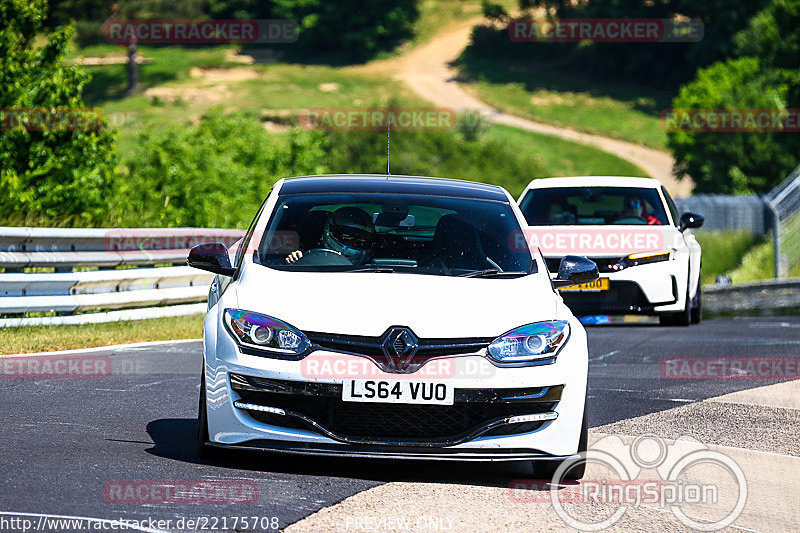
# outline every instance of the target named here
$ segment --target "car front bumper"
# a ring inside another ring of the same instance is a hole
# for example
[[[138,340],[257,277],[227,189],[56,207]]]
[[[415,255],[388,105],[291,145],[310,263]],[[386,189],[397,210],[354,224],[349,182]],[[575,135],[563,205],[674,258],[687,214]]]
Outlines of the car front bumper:
[[[560,293],[565,303],[575,315],[623,314],[659,315],[683,310],[685,306],[688,280],[688,264],[683,258],[679,259],[631,267],[616,272],[600,271],[600,277],[609,279],[609,289],[604,291],[579,291],[561,290]]]
[[[367,457],[485,461],[564,458],[576,453],[584,414],[588,360],[585,332],[576,321],[570,338],[551,364],[521,367],[497,367],[480,353],[443,358],[435,361],[451,361],[453,371],[445,376],[433,377],[425,373],[426,365],[415,373],[402,375],[383,373],[375,367],[368,379],[418,379],[444,382],[455,388],[454,406],[343,402],[340,389],[349,376],[311,376],[304,361],[281,360],[242,353],[225,330],[207,327],[205,334],[205,363],[206,401],[210,444],[215,446],[309,454]],[[528,422],[513,422],[512,416],[553,412],[556,419]],[[365,362],[360,356],[318,351],[313,356]],[[255,405],[270,409],[262,411],[247,408]],[[452,433],[445,436],[447,424],[452,424]],[[387,421],[391,428],[382,428],[379,421]]]

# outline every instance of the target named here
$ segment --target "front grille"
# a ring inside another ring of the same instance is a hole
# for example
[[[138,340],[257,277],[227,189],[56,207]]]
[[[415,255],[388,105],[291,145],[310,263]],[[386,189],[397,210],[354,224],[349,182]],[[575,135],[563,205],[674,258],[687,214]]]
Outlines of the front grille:
[[[603,314],[623,314],[633,312],[642,312],[652,307],[637,283],[628,281],[610,281],[609,290],[593,292],[583,291],[564,291],[560,293],[565,303],[574,314],[580,315]]]
[[[465,390],[457,389],[454,405],[430,405],[345,402],[341,400],[341,385],[292,382],[247,377],[231,374],[231,385],[244,402],[279,408],[309,419],[342,440],[360,442],[451,444],[464,439],[490,422],[511,416],[553,411],[561,394],[562,386],[536,389],[510,389],[502,394],[492,389]],[[313,431],[319,431],[318,427],[297,417],[276,415],[259,411],[247,411],[255,420],[282,427],[304,427]],[[485,433],[492,435],[518,434],[537,430],[543,422],[526,422],[500,426]]]
[[[476,353],[486,348],[493,338],[442,338],[417,339],[408,328],[392,327],[379,337],[310,332],[305,333],[312,343],[312,350],[320,349],[370,357],[383,371],[395,373],[411,373],[416,371],[430,359],[438,357]],[[388,336],[396,329],[405,329],[416,345],[410,347],[402,336],[392,339]]]
[[[596,264],[600,273],[608,273],[617,272],[618,270],[613,269],[613,266],[620,262],[624,257],[587,257]],[[562,259],[561,257],[551,258],[544,258],[549,272],[554,274],[557,273]]]
[[[306,332],[307,337],[317,346],[324,349],[369,356],[380,356],[384,354],[382,346],[383,336],[379,337],[348,335],[313,332]],[[488,346],[494,338],[433,338],[429,339],[420,339],[416,353],[415,358],[423,356],[427,358],[441,356],[474,353]],[[404,341],[398,337],[394,343],[396,348],[402,348]]]

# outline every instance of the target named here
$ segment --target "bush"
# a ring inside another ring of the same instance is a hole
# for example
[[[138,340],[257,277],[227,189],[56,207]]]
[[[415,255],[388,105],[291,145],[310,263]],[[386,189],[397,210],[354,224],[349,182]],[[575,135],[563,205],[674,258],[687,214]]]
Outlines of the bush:
[[[453,178],[470,180],[501,185],[512,191],[520,190],[532,180],[545,174],[539,161],[532,156],[517,153],[498,140],[483,140],[475,142],[465,142],[457,131],[394,131],[391,136],[391,173],[397,175],[401,174]],[[352,173],[384,173],[386,168],[386,132],[360,132],[332,132],[328,145],[328,153],[325,160],[333,172]]]
[[[140,134],[136,156],[127,161],[128,175],[120,181],[116,195],[118,203],[113,209],[113,223],[125,226],[154,226],[247,227],[272,186],[278,179],[289,176],[326,172],[326,167],[322,163],[325,137],[317,132],[296,131],[286,138],[270,134],[254,118],[238,114],[226,116],[218,112],[213,112],[203,118],[197,127],[175,127],[167,130],[151,129]]]
[[[457,118],[456,128],[466,141],[472,142],[476,141],[484,135],[488,128],[488,122],[484,115],[477,111],[466,111]]]

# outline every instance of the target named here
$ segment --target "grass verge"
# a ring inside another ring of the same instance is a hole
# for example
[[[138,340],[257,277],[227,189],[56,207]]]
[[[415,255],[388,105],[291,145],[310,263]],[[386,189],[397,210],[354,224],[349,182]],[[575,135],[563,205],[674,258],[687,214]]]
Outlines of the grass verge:
[[[61,326],[29,326],[0,329],[0,354],[10,354],[87,348],[110,345],[150,341],[174,340],[200,338],[202,334],[203,314],[145,320],[112,322],[97,324]]]
[[[505,112],[540,122],[573,128],[580,131],[598,134],[660,149],[666,149],[667,136],[660,123],[661,111],[671,106],[672,89],[641,86],[616,80],[615,76],[604,73],[601,77],[560,58],[549,57],[548,50],[555,50],[552,43],[511,43],[505,30],[478,25],[473,30],[473,40],[456,62],[460,80],[465,88],[483,101]]]
[[[714,284],[718,275],[729,273],[741,265],[750,250],[756,245],[757,239],[750,233],[746,231],[702,231],[694,234],[702,248],[702,284]]]

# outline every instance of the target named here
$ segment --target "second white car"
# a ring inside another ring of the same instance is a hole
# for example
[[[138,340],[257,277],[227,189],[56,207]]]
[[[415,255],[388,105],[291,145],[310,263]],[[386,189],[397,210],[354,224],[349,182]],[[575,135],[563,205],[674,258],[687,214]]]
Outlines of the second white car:
[[[561,259],[568,255],[585,255],[597,264],[601,277],[594,283],[561,289],[563,299],[576,315],[616,315],[637,314],[658,316],[663,325],[687,325],[701,321],[702,299],[700,288],[701,248],[691,230],[702,226],[703,216],[691,213],[678,214],[674,201],[660,182],[647,178],[602,176],[537,179],[531,182],[520,197],[519,204],[528,225],[526,233],[529,243],[540,248],[551,272],[557,271]]]

